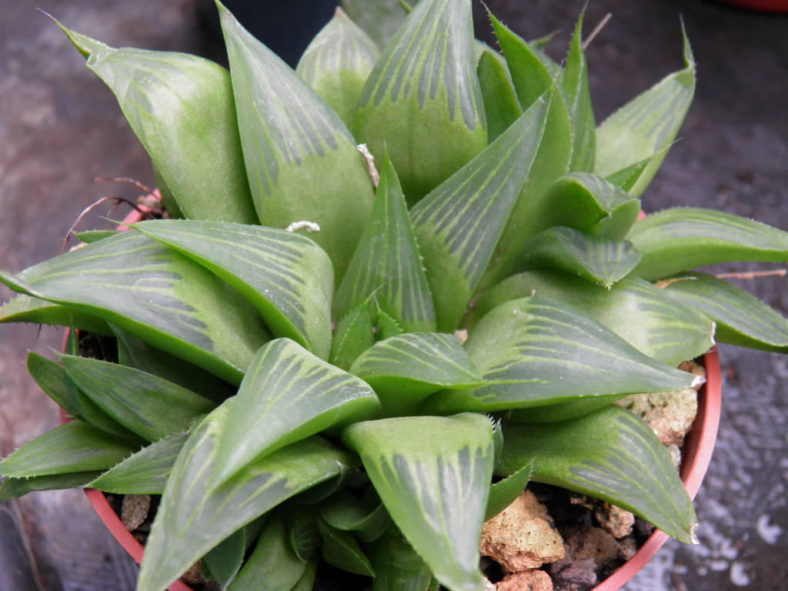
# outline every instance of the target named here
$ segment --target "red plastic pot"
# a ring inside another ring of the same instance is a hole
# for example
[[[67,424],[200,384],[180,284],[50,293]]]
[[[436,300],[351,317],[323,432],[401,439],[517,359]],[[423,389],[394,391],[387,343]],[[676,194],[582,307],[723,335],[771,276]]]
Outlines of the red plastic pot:
[[[698,401],[698,412],[692,427],[686,438],[682,451],[683,456],[680,474],[685,487],[690,497],[694,499],[708,468],[716,440],[721,409],[721,378],[718,351],[714,348],[703,356],[706,373],[706,382],[699,392]],[[125,527],[101,490],[85,489],[86,496],[101,520],[113,536],[133,559],[139,564],[142,559],[144,548],[140,543]],[[648,538],[635,555],[607,578],[596,586],[592,591],[616,591],[628,581],[653,557],[669,537],[658,529]],[[125,218],[118,230],[128,230],[126,225],[141,220],[140,212],[135,211]],[[169,591],[192,591],[190,587],[181,581],[177,581],[168,587]]]
[[[736,6],[740,8],[753,11],[779,13],[788,13],[788,0],[718,0],[725,3]]]
[[[698,412],[690,432],[687,434],[682,451],[681,477],[690,498],[694,499],[708,468],[716,440],[721,409],[721,380],[718,351],[714,348],[704,356],[704,364],[706,372],[706,382],[699,392],[698,401]],[[657,552],[669,537],[662,532],[656,529],[634,556],[593,589],[593,591],[616,591],[633,577]]]

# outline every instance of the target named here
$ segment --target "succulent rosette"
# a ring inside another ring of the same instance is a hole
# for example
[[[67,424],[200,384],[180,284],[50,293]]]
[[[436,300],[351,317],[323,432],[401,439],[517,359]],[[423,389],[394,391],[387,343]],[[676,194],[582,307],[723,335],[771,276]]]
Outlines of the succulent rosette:
[[[27,360],[33,378],[72,420],[34,439],[0,462],[0,499],[36,490],[84,486],[116,494],[162,495],[139,575],[139,590],[162,590],[199,560],[204,574],[230,591],[310,589],[319,561],[372,578],[374,589],[481,590],[478,549],[481,526],[522,491],[529,479],[574,490],[625,507],[682,542],[694,541],[695,513],[668,453],[643,421],[612,402],[631,394],[685,390],[698,379],[676,366],[707,351],[716,340],[774,351],[788,351],[788,321],[733,284],[691,269],[723,261],[788,261],[788,233],[713,210],[681,208],[658,212],[639,222],[640,199],[677,134],[695,91],[695,63],[685,37],[683,66],[597,125],[592,114],[580,19],[561,65],[489,15],[501,51],[474,40],[470,0],[420,0],[384,45],[375,41],[340,10],[315,38],[294,72],[218,5],[230,69],[186,54],[115,48],[61,27],[95,74],[107,84],[152,160],[167,218],[135,222],[128,231],[82,233],[83,246],[0,280],[20,294],[0,308],[0,320],[56,324],[97,335],[112,345],[101,360],[80,356],[74,339],[56,363],[33,353]]]

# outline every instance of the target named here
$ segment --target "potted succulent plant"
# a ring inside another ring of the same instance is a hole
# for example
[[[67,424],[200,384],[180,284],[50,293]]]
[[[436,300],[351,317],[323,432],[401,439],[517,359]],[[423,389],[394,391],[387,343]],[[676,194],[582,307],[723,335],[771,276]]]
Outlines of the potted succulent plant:
[[[639,417],[612,403],[629,394],[686,390],[699,380],[677,364],[704,355],[716,340],[782,352],[788,348],[786,320],[745,292],[694,267],[732,260],[788,261],[788,233],[726,213],[690,208],[658,212],[637,223],[643,193],[678,131],[694,91],[694,60],[685,38],[685,65],[596,126],[591,108],[579,21],[564,65],[553,61],[491,16],[501,53],[474,41],[470,0],[421,0],[382,49],[340,12],[316,37],[293,72],[218,5],[231,71],[190,55],[113,48],[63,27],[65,33],[112,92],[152,160],[168,218],[134,222],[126,232],[82,232],[82,247],[14,274],[0,271],[0,281],[21,294],[0,308],[0,320],[58,324],[95,334],[93,352],[81,347],[75,330],[58,363],[30,354],[30,374],[73,420],[25,444],[0,463],[0,499],[36,490],[81,486],[120,495],[156,495],[158,505],[139,573],[139,590],[163,590],[197,563],[204,576],[230,589],[311,589],[319,563],[340,568],[381,589],[483,589],[478,552],[482,523],[516,499],[529,480],[555,484],[626,508],[682,542],[694,541],[695,513],[667,451]]]

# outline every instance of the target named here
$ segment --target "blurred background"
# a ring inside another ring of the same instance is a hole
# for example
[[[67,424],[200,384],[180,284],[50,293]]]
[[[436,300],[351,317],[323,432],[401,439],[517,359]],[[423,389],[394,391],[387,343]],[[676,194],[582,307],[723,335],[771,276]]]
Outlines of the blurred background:
[[[130,177],[152,188],[153,178],[146,155],[125,122],[110,92],[84,66],[84,61],[40,9],[52,14],[67,26],[113,45],[190,52],[223,62],[223,50],[206,12],[198,0],[2,0],[0,7],[0,268],[15,272],[58,253],[63,236],[82,210],[103,195],[136,199],[141,190],[129,184],[96,182],[93,177]],[[714,207],[788,229],[788,17],[747,12],[720,3],[697,0],[589,0],[586,13],[586,34],[611,11],[613,18],[587,49],[591,90],[597,122],[667,74],[682,67],[680,17],[684,20],[698,63],[697,95],[676,143],[642,200],[647,212],[678,205]],[[689,547],[670,541],[625,590],[788,589],[788,535],[786,425],[788,358],[722,346],[723,408],[717,449],[697,501],[700,545]],[[80,490],[32,494],[14,503],[0,504],[0,591],[133,589],[137,568],[103,529]],[[54,328],[10,325],[0,327],[0,456],[58,422],[58,411],[27,376],[24,361],[28,349],[44,353],[59,346],[63,335]],[[546,51],[558,60],[564,56],[573,25],[586,0],[486,0],[491,11],[527,40],[556,32]],[[294,60],[334,8],[291,1],[309,23],[303,32],[293,32],[278,10],[287,3],[273,2],[264,19],[250,15],[246,26],[261,24],[265,41]],[[788,314],[788,279],[766,278],[740,283],[783,313]],[[128,211],[103,209],[80,227],[106,227]],[[477,37],[492,39],[481,5],[477,5]],[[10,292],[0,286],[0,302],[10,298]]]

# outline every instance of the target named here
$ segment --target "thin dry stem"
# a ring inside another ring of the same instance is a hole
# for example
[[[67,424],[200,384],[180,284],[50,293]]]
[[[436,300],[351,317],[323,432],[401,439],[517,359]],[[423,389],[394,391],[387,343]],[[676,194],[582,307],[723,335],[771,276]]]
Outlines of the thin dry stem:
[[[136,187],[142,191],[146,194],[152,193],[152,190],[142,183],[141,182],[129,177],[102,177],[96,176],[93,180],[97,182],[114,182],[121,183],[130,184]]]
[[[366,144],[363,143],[356,146],[357,149],[362,156],[369,176],[375,189],[378,187],[380,176],[374,162],[374,157],[369,150]]]
[[[584,52],[595,38],[603,29],[607,24],[612,17],[612,13],[608,12],[596,26],[589,35],[587,39],[582,43],[582,48]]]
[[[142,215],[147,217],[149,213],[135,203],[125,198],[113,196],[102,197],[84,209],[72,224],[61,243],[60,254],[64,253],[69,240],[73,234],[76,228],[83,220],[86,216],[98,207],[107,202],[111,201],[115,203],[111,211],[118,207],[122,203],[126,203],[136,210]]]
[[[784,277],[788,272],[786,269],[774,269],[774,270],[739,272],[722,273],[714,275],[717,279],[752,279],[766,277]]]

